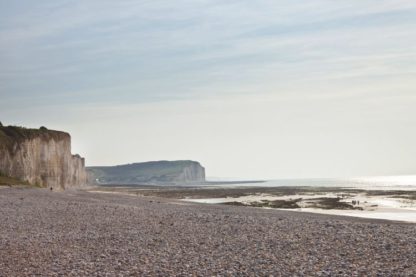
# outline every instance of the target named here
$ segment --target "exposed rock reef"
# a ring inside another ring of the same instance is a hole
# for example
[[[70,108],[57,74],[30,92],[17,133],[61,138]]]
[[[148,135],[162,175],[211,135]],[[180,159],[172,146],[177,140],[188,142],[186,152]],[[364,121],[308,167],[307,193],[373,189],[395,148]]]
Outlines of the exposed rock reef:
[[[71,138],[69,134],[64,132],[59,131],[49,130],[44,127],[37,129],[29,129],[13,126],[4,127],[0,125],[0,174],[13,177],[27,182],[33,185],[37,185],[43,187],[50,187],[56,189],[63,189],[71,187],[77,187],[86,184],[86,175],[84,158],[71,154]]]
[[[191,161],[155,161],[151,162],[137,163],[132,164],[112,166],[87,167],[90,182],[102,184],[125,184],[148,183],[160,183],[201,182],[205,182],[205,169],[201,166],[199,162]]]

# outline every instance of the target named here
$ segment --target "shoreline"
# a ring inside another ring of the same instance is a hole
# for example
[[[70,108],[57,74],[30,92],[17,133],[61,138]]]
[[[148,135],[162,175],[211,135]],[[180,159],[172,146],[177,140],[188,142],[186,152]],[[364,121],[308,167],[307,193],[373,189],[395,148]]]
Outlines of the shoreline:
[[[193,275],[204,276],[231,275],[250,276],[255,275],[268,276],[317,275],[330,276],[395,275],[412,276],[416,271],[415,224],[374,219],[368,219],[278,210],[192,203],[166,198],[73,190],[58,192],[41,189],[4,188],[0,194],[0,267],[5,276],[61,275],[84,276],[108,275],[139,276]]]
[[[105,187],[95,187],[95,191],[110,193],[114,192],[134,195],[151,196],[180,200],[186,202],[192,202],[214,204],[220,204],[280,209],[301,212],[307,212],[334,215],[404,221],[405,222],[416,223],[416,191],[406,190],[368,190],[357,188],[327,187],[233,187],[226,188],[222,187],[168,187],[130,186],[126,187],[118,186],[107,186]]]
[[[311,209],[303,208],[302,210],[290,209],[269,208],[265,207],[244,207],[265,212],[271,212],[278,211],[296,214],[302,214],[326,217],[329,219],[340,219],[349,221],[349,220],[361,222],[374,223],[397,224],[401,224],[416,225],[416,222],[410,221],[372,217],[364,217],[360,216],[343,214],[333,210],[323,210],[323,212],[316,212]],[[234,207],[242,207],[237,205],[225,205],[222,203],[208,203],[196,201],[190,201],[187,199],[165,198],[165,197],[150,195],[138,195],[130,192],[130,193],[114,191],[84,190],[85,192],[95,194],[99,194],[119,196],[125,196],[135,198],[142,198],[147,199],[152,202],[161,202],[168,201],[168,203],[176,205],[194,205],[213,206],[220,207],[224,209],[228,209]]]

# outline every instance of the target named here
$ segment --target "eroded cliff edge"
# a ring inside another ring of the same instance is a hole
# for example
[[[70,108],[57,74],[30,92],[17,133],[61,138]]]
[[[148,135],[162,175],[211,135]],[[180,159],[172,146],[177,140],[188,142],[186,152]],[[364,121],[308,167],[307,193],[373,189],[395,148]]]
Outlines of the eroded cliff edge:
[[[4,175],[20,179],[29,182],[30,184],[57,189],[64,189],[72,187],[78,187],[86,184],[86,175],[84,158],[71,154],[71,138],[69,134],[65,132],[50,130],[43,127],[39,129],[30,129],[13,126],[9,126],[5,127],[0,125],[0,173]]]

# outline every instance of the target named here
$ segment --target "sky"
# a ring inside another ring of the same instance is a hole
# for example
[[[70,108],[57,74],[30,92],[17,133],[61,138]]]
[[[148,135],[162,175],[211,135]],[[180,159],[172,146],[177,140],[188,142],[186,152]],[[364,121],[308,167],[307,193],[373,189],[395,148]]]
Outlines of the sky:
[[[306,178],[416,174],[416,0],[261,0],[257,1],[177,0],[173,1],[145,0],[124,1],[102,0],[78,1],[50,0],[0,0],[0,121],[5,125],[17,125],[37,128],[41,126],[68,131],[72,137],[72,151],[86,157],[86,165],[112,165],[153,160],[192,159],[202,163],[209,177],[251,179]]]

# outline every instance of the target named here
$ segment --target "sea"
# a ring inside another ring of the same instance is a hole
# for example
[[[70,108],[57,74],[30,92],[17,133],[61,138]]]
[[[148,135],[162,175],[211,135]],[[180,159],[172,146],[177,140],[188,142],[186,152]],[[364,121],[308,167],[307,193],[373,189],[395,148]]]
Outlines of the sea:
[[[251,187],[255,186],[262,187],[303,187],[328,187],[351,188],[370,190],[416,190],[416,175],[400,175],[398,176],[381,176],[365,177],[343,178],[321,178],[299,179],[285,179],[267,180],[263,182],[257,182],[253,183],[247,182],[238,182],[219,184],[217,186],[226,187],[239,187],[246,186]]]

